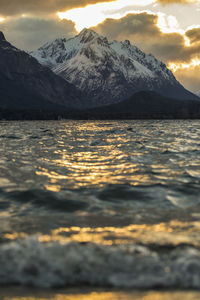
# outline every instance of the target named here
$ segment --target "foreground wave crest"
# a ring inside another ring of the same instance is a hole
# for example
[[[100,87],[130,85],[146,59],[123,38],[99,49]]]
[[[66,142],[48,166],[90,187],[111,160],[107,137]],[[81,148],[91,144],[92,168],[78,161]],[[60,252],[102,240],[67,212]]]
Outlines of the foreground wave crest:
[[[191,247],[178,247],[166,252],[164,251],[159,253],[142,246],[136,245],[123,245],[111,246],[99,245],[92,243],[79,243],[73,242],[62,244],[57,242],[41,243],[37,237],[30,237],[25,239],[2,245],[0,248],[0,284],[17,284],[30,285],[38,287],[51,287],[79,285],[125,287],[142,289],[160,287],[167,288],[171,287],[182,288],[200,288],[200,251]]]

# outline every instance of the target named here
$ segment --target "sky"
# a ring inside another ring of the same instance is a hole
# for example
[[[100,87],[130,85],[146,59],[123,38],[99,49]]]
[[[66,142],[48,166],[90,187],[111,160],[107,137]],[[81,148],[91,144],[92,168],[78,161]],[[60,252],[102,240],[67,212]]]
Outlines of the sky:
[[[34,50],[46,43],[60,37],[65,37],[69,38],[75,35],[85,27],[93,29],[102,35],[106,36],[111,40],[116,40],[123,41],[127,39],[147,53],[151,53],[156,57],[164,62],[174,73],[177,79],[187,88],[194,92],[200,92],[200,0],[110,0],[106,1],[98,0],[0,0],[0,29],[6,36],[7,40],[19,48],[25,50]]]

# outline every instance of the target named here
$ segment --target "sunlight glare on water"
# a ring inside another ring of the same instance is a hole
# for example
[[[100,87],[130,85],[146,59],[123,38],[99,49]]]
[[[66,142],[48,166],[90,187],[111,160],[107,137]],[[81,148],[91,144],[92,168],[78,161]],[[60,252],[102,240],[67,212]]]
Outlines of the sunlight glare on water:
[[[3,300],[45,300],[49,299],[54,300],[140,300],[176,300],[180,300],[181,298],[185,300],[195,300],[199,299],[200,294],[197,292],[154,292],[133,292],[119,292],[115,291],[111,292],[107,291],[107,292],[98,291],[94,292],[85,292],[80,294],[76,292],[72,293],[67,292],[67,295],[61,294],[60,293],[56,294],[50,294],[42,292],[38,295],[34,295],[34,297],[30,296],[22,297],[24,296],[15,297],[9,296],[11,297],[4,297]]]

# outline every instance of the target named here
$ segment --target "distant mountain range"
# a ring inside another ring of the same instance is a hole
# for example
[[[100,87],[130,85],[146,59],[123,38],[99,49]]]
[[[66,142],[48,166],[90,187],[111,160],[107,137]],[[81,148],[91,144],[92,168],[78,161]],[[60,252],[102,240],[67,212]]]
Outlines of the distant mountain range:
[[[109,42],[106,37],[98,35],[95,31],[88,29],[84,29],[78,35],[71,39],[58,39],[51,43],[47,43],[36,51],[29,53],[34,57],[42,64],[51,68],[56,74],[61,76],[67,81],[73,84],[87,96],[87,104],[94,107],[116,103],[126,99],[135,93],[141,91],[154,91],[166,97],[178,99],[197,99],[197,96],[186,90],[176,79],[171,71],[167,68],[165,64],[158,60],[152,54],[146,54],[128,41],[121,42],[115,41]]]
[[[116,41],[110,43],[106,38],[100,36],[92,30],[83,30],[78,36],[69,40],[62,39],[46,45],[33,53],[29,54],[16,48],[7,42],[2,32],[0,32],[0,119],[46,119],[69,118],[97,119],[112,118],[118,119],[123,118],[200,118],[200,101],[198,97],[184,89],[162,62],[158,61],[151,55],[146,55],[127,41],[120,43]]]

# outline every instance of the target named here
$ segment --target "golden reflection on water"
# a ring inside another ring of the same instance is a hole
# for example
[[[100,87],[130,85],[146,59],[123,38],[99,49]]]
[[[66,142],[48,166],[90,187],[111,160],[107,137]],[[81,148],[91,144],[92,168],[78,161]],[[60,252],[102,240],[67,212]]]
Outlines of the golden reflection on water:
[[[5,300],[48,300],[46,299],[53,300],[178,300],[182,299],[187,300],[196,300],[200,299],[200,292],[196,291],[173,291],[169,292],[161,291],[151,291],[147,292],[131,291],[116,291],[108,292],[110,291],[104,292],[100,291],[92,292],[75,292],[69,293],[71,292],[66,292],[66,294],[62,293],[48,292],[49,291],[43,292],[35,292],[34,296],[22,296],[25,293],[21,292],[22,295],[17,297],[13,296],[6,296],[0,299]],[[1,292],[0,295],[1,297]]]
[[[131,161],[130,156],[139,157],[142,155],[137,149],[137,147],[133,147],[130,153],[126,151],[125,145],[129,147],[130,140],[122,134],[114,134],[110,133],[110,127],[103,126],[103,132],[107,130],[109,134],[98,136],[100,128],[94,124],[93,124],[91,132],[87,133],[88,128],[84,123],[77,127],[76,130],[80,135],[76,136],[71,135],[71,139],[66,141],[66,135],[62,135],[64,140],[58,139],[56,147],[52,155],[44,156],[42,166],[38,167],[35,175],[48,177],[49,181],[53,179],[58,182],[54,182],[56,186],[60,184],[62,185],[61,181],[72,183],[74,188],[89,186],[96,186],[101,187],[107,183],[112,184],[116,184],[124,181],[129,182],[134,185],[149,183],[151,180],[148,174],[136,174],[140,172],[140,167],[137,162]],[[47,190],[55,190],[54,187],[47,186]],[[44,168],[44,163],[48,167]],[[47,150],[44,146],[43,151]],[[97,131],[97,137],[95,134]]]
[[[163,245],[170,244],[174,246],[185,243],[197,246],[200,246],[200,235],[199,237],[200,222],[186,223],[175,221],[173,221],[168,224],[162,223],[154,225],[132,225],[124,227],[104,227],[94,228],[86,227],[82,228],[80,227],[60,228],[52,231],[50,235],[44,235],[39,238],[41,242],[57,241],[64,242],[74,241],[79,242],[90,242],[108,245],[131,244],[135,243],[136,244],[140,243],[145,245],[154,244],[162,246]]]
[[[153,137],[151,132],[148,127],[141,128],[141,124],[136,122],[133,126],[136,126],[134,134],[126,129],[131,124],[113,122],[107,125],[105,122],[73,122],[61,129],[57,129],[57,134],[54,138],[54,144],[50,146],[44,142],[40,150],[44,152],[41,156],[42,160],[36,171],[36,175],[44,177],[49,181],[46,187],[48,190],[57,192],[58,188],[67,187],[80,188],[97,186],[100,188],[106,184],[121,184],[128,183],[133,186],[144,185],[149,185],[168,181],[176,180],[184,174],[186,170],[174,167],[174,161],[169,159],[167,155],[162,155],[162,153],[175,147],[177,154],[182,144],[182,140],[178,141],[171,138],[170,142],[159,135]],[[181,167],[182,160],[186,165],[188,160],[176,157],[175,162],[176,166]]]
[[[73,187],[77,188],[87,186],[95,186],[102,187],[105,183],[113,184],[117,184],[124,181],[125,177],[130,184],[134,186],[144,184],[152,183],[151,177],[147,174],[137,174],[140,170],[137,164],[132,164],[112,162],[94,161],[85,154],[81,156],[82,161],[75,161],[68,159],[65,156],[63,159],[51,161],[51,162],[58,167],[66,167],[66,174],[60,174],[57,172],[49,170],[45,168],[40,168],[37,172],[36,170],[36,175],[40,176],[44,176],[48,177],[51,182],[52,178],[57,185],[57,188],[60,183],[60,180],[65,180],[69,182],[73,182]],[[57,191],[51,187],[48,185],[48,190]]]
[[[45,186],[46,190],[53,192],[59,192],[61,189],[62,188],[58,185],[47,185]]]
[[[88,227],[63,227],[53,230],[48,234],[38,235],[38,240],[41,242],[58,242],[62,244],[74,241],[74,242],[83,243],[91,242],[103,245],[123,245],[142,244],[147,246],[151,245],[158,246],[177,246],[183,244],[192,245],[196,247],[200,247],[200,237],[199,233],[200,227],[200,222],[192,222],[188,223],[186,222],[172,221],[169,223],[162,223],[154,225],[149,225],[145,224],[141,225],[131,225],[123,227],[98,227],[94,228]],[[28,236],[22,233],[14,233],[10,234],[5,234],[5,239],[14,240],[18,238],[23,238]]]

